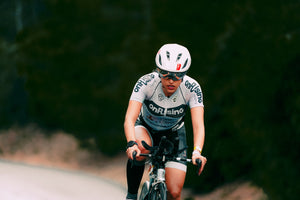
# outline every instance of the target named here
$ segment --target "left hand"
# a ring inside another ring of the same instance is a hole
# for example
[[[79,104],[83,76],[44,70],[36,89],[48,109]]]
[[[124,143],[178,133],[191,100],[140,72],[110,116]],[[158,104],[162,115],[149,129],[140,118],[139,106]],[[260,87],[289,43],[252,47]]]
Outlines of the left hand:
[[[197,154],[193,154],[192,157],[192,161],[195,166],[196,164],[197,166],[196,159],[200,159],[202,162],[201,167],[197,173],[198,173],[199,176],[202,172],[207,161],[207,158],[203,156],[199,153],[200,154],[195,153]]]

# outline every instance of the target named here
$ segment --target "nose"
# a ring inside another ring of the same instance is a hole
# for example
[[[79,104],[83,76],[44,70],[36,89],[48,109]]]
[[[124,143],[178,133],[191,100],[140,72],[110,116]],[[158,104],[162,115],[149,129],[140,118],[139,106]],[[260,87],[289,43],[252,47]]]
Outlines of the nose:
[[[174,83],[174,80],[171,78],[168,79],[169,83]]]

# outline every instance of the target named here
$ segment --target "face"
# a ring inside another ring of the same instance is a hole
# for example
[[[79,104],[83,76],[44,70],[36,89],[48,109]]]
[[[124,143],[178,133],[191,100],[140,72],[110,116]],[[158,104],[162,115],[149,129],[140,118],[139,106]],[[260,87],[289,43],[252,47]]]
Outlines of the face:
[[[169,97],[170,96],[175,92],[181,83],[183,78],[185,74],[185,72],[170,72],[157,68],[157,72],[159,73],[159,77],[161,77],[162,86],[163,92],[164,90],[165,95]]]
[[[165,95],[169,97],[170,96],[176,91],[180,84],[181,84],[182,80],[175,80],[175,81],[170,78],[166,77],[168,78],[161,78],[162,87],[163,91],[165,94]]]

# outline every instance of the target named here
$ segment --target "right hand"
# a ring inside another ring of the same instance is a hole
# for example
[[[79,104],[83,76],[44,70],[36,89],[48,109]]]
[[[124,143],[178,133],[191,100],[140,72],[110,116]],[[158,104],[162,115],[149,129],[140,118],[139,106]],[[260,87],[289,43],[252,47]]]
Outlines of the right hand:
[[[129,159],[133,160],[133,155],[132,155],[134,151],[137,153],[136,156],[137,158],[139,156],[141,152],[137,145],[133,145],[135,146],[130,147],[126,150],[127,156]]]

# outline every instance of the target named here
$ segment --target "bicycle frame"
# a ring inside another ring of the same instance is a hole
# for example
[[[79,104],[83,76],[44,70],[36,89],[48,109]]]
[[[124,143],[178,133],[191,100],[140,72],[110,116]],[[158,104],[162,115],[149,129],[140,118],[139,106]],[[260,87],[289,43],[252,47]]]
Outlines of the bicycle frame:
[[[160,165],[161,166],[154,165],[154,163],[152,163],[151,167],[150,165],[149,176],[149,181],[145,181],[142,187],[141,194],[140,192],[139,200],[143,200],[150,199],[152,200],[157,199],[166,200],[167,194],[167,189],[165,181],[165,170],[164,166]],[[151,154],[143,154],[140,156],[145,156],[150,157]]]
[[[167,189],[165,181],[165,163],[169,161],[175,161],[173,160],[191,162],[193,160],[179,157],[175,157],[170,154],[173,149],[173,144],[165,138],[167,137],[162,137],[159,146],[151,147],[146,143],[142,140],[143,147],[151,152],[148,154],[140,154],[140,156],[144,156],[150,158],[151,165],[151,169],[149,172],[149,181],[146,181],[143,185],[140,193],[139,200],[157,200],[155,199],[166,200],[167,198]]]

